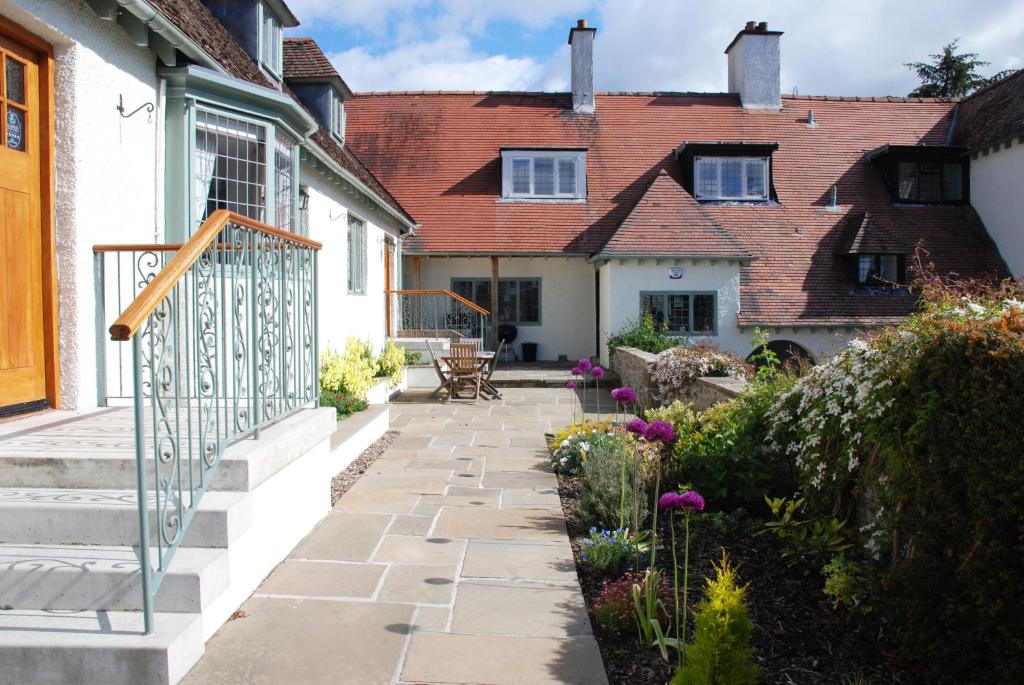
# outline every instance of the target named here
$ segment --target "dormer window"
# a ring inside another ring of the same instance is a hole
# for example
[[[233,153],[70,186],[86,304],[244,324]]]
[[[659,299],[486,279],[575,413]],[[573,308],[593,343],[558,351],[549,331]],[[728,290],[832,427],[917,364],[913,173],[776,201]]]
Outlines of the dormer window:
[[[713,142],[694,142],[686,141],[676,151],[684,187],[698,200],[704,202],[733,202],[766,203],[775,198],[772,185],[772,155],[778,148],[778,143],[770,142],[725,141]]]
[[[903,256],[894,254],[862,254],[857,256],[857,281],[859,285],[868,286],[878,286],[903,283]]]
[[[502,154],[502,197],[506,199],[535,200],[567,200],[586,199],[586,151],[577,149],[503,149]]]
[[[880,171],[893,203],[899,205],[963,205],[968,201],[968,168],[964,155],[967,149],[956,147],[916,145],[894,145],[888,144],[866,153],[866,159]]]
[[[282,73],[282,24],[275,14],[264,4],[260,4],[261,18],[259,53],[261,66],[272,75],[275,79],[280,80]]]
[[[694,158],[695,196],[697,200],[744,200],[763,201],[768,199],[768,175],[769,161],[767,157],[750,158],[746,157],[708,157],[698,156]]]
[[[344,141],[345,133],[345,116],[344,101],[340,93],[332,88],[331,96],[330,133],[340,141]]]

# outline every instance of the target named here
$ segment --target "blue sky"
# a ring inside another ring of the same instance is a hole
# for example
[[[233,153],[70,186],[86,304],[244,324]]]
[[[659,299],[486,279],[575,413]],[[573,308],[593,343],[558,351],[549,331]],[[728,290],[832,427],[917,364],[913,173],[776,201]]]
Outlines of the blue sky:
[[[768,21],[770,28],[783,30],[783,91],[807,94],[904,95],[916,85],[916,77],[901,64],[923,59],[957,37],[962,49],[976,52],[992,63],[984,72],[1024,66],[1024,0],[775,0],[771,2],[668,0],[377,0],[287,0],[304,25],[288,33],[315,37],[352,87],[358,91],[407,89],[516,90],[566,90],[569,81],[567,32],[579,16],[598,28],[595,59],[595,79],[598,90],[675,90],[720,91],[726,87],[724,48],[746,20]]]

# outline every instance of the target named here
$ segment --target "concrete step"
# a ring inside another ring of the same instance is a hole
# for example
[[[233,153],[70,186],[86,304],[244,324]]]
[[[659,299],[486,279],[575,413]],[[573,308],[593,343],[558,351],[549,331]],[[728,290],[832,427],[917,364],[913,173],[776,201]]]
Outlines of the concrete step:
[[[0,543],[27,544],[66,544],[128,546],[137,545],[139,536],[136,493],[132,490],[113,490],[0,488]],[[182,543],[186,547],[226,547],[248,529],[252,520],[252,502],[247,493],[221,492],[208,492],[202,498]],[[156,541],[156,512],[151,509],[151,543]]]
[[[178,682],[202,656],[204,647],[201,615],[191,613],[156,613],[154,634],[144,636],[142,612],[107,612],[103,611],[59,612],[32,610],[0,610],[0,684],[30,683],[43,685],[73,683],[86,685],[120,683],[164,685]]]
[[[51,424],[34,425],[27,429],[0,435],[0,488],[64,488],[135,489],[136,463],[131,409],[121,408],[67,419],[55,419]],[[250,491],[303,454],[334,429],[335,417],[330,409],[300,412],[262,430],[260,439],[244,438],[225,449],[209,490],[241,492]],[[288,440],[276,439],[287,434]]]
[[[138,558],[135,549],[125,546],[53,545],[22,545],[0,544],[0,606],[16,609],[141,611],[142,605]],[[182,547],[178,550],[156,596],[156,611],[198,614],[227,588],[229,581],[228,554],[226,550]],[[156,558],[154,549],[150,559]]]

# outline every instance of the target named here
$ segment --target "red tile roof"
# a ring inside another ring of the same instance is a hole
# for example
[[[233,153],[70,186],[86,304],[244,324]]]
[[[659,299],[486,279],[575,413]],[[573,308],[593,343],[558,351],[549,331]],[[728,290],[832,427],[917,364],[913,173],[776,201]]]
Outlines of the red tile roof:
[[[199,45],[232,76],[265,87],[275,87],[263,73],[257,64],[235,40],[227,30],[200,0],[146,0],[158,11],[191,40]],[[402,206],[362,162],[355,153],[333,143],[330,135],[322,127],[313,137],[317,144],[341,166],[354,176],[389,206],[407,219],[411,223],[415,222]],[[282,89],[301,105],[301,101],[285,85]]]
[[[316,80],[335,81],[345,91],[350,95],[351,91],[319,46],[312,38],[304,37],[285,38],[283,42],[284,74],[285,79],[291,81]]]
[[[957,125],[953,143],[975,149],[1004,141],[1015,136],[1024,136],[1024,68],[981,90],[975,92],[960,103]]]
[[[754,255],[725,229],[665,170],[661,170],[651,183],[641,199],[597,255],[604,257],[638,256],[721,257],[749,260]]]
[[[679,173],[673,151],[684,141],[778,140],[773,159],[773,180],[779,203],[702,205],[705,213],[758,257],[741,271],[741,323],[857,322],[904,316],[912,307],[912,297],[865,295],[853,287],[852,268],[836,254],[850,212],[865,212],[899,229],[902,242],[922,246],[939,271],[971,276],[1005,273],[1005,267],[971,207],[893,207],[879,172],[863,159],[865,152],[886,143],[943,145],[947,139],[954,103],[924,99],[882,98],[784,98],[780,112],[743,111],[735,94],[598,94],[595,115],[574,115],[567,94],[478,93],[362,94],[348,103],[348,143],[422,224],[406,253],[551,254],[593,254],[601,250],[634,209],[659,172]],[[500,147],[558,146],[587,148],[588,202],[579,204],[500,202]],[[827,208],[832,184],[837,184],[841,212]],[[806,126],[807,109],[813,109],[818,128]],[[655,245],[656,229],[646,239]]]
[[[917,246],[906,239],[898,226],[869,212],[850,214],[847,223],[847,237],[841,241],[837,254],[912,254]]]

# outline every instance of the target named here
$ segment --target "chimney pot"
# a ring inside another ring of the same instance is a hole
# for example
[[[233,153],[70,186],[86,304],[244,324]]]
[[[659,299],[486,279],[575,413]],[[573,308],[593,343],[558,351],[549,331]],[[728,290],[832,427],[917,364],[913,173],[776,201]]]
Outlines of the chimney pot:
[[[576,28],[583,29],[587,28],[587,20],[584,18],[578,19]]]
[[[755,22],[753,21],[747,21],[744,30],[747,31],[753,31],[755,28]]]
[[[768,27],[767,22],[761,21],[763,22],[758,23],[757,26],[757,31],[760,32],[766,32]]]

